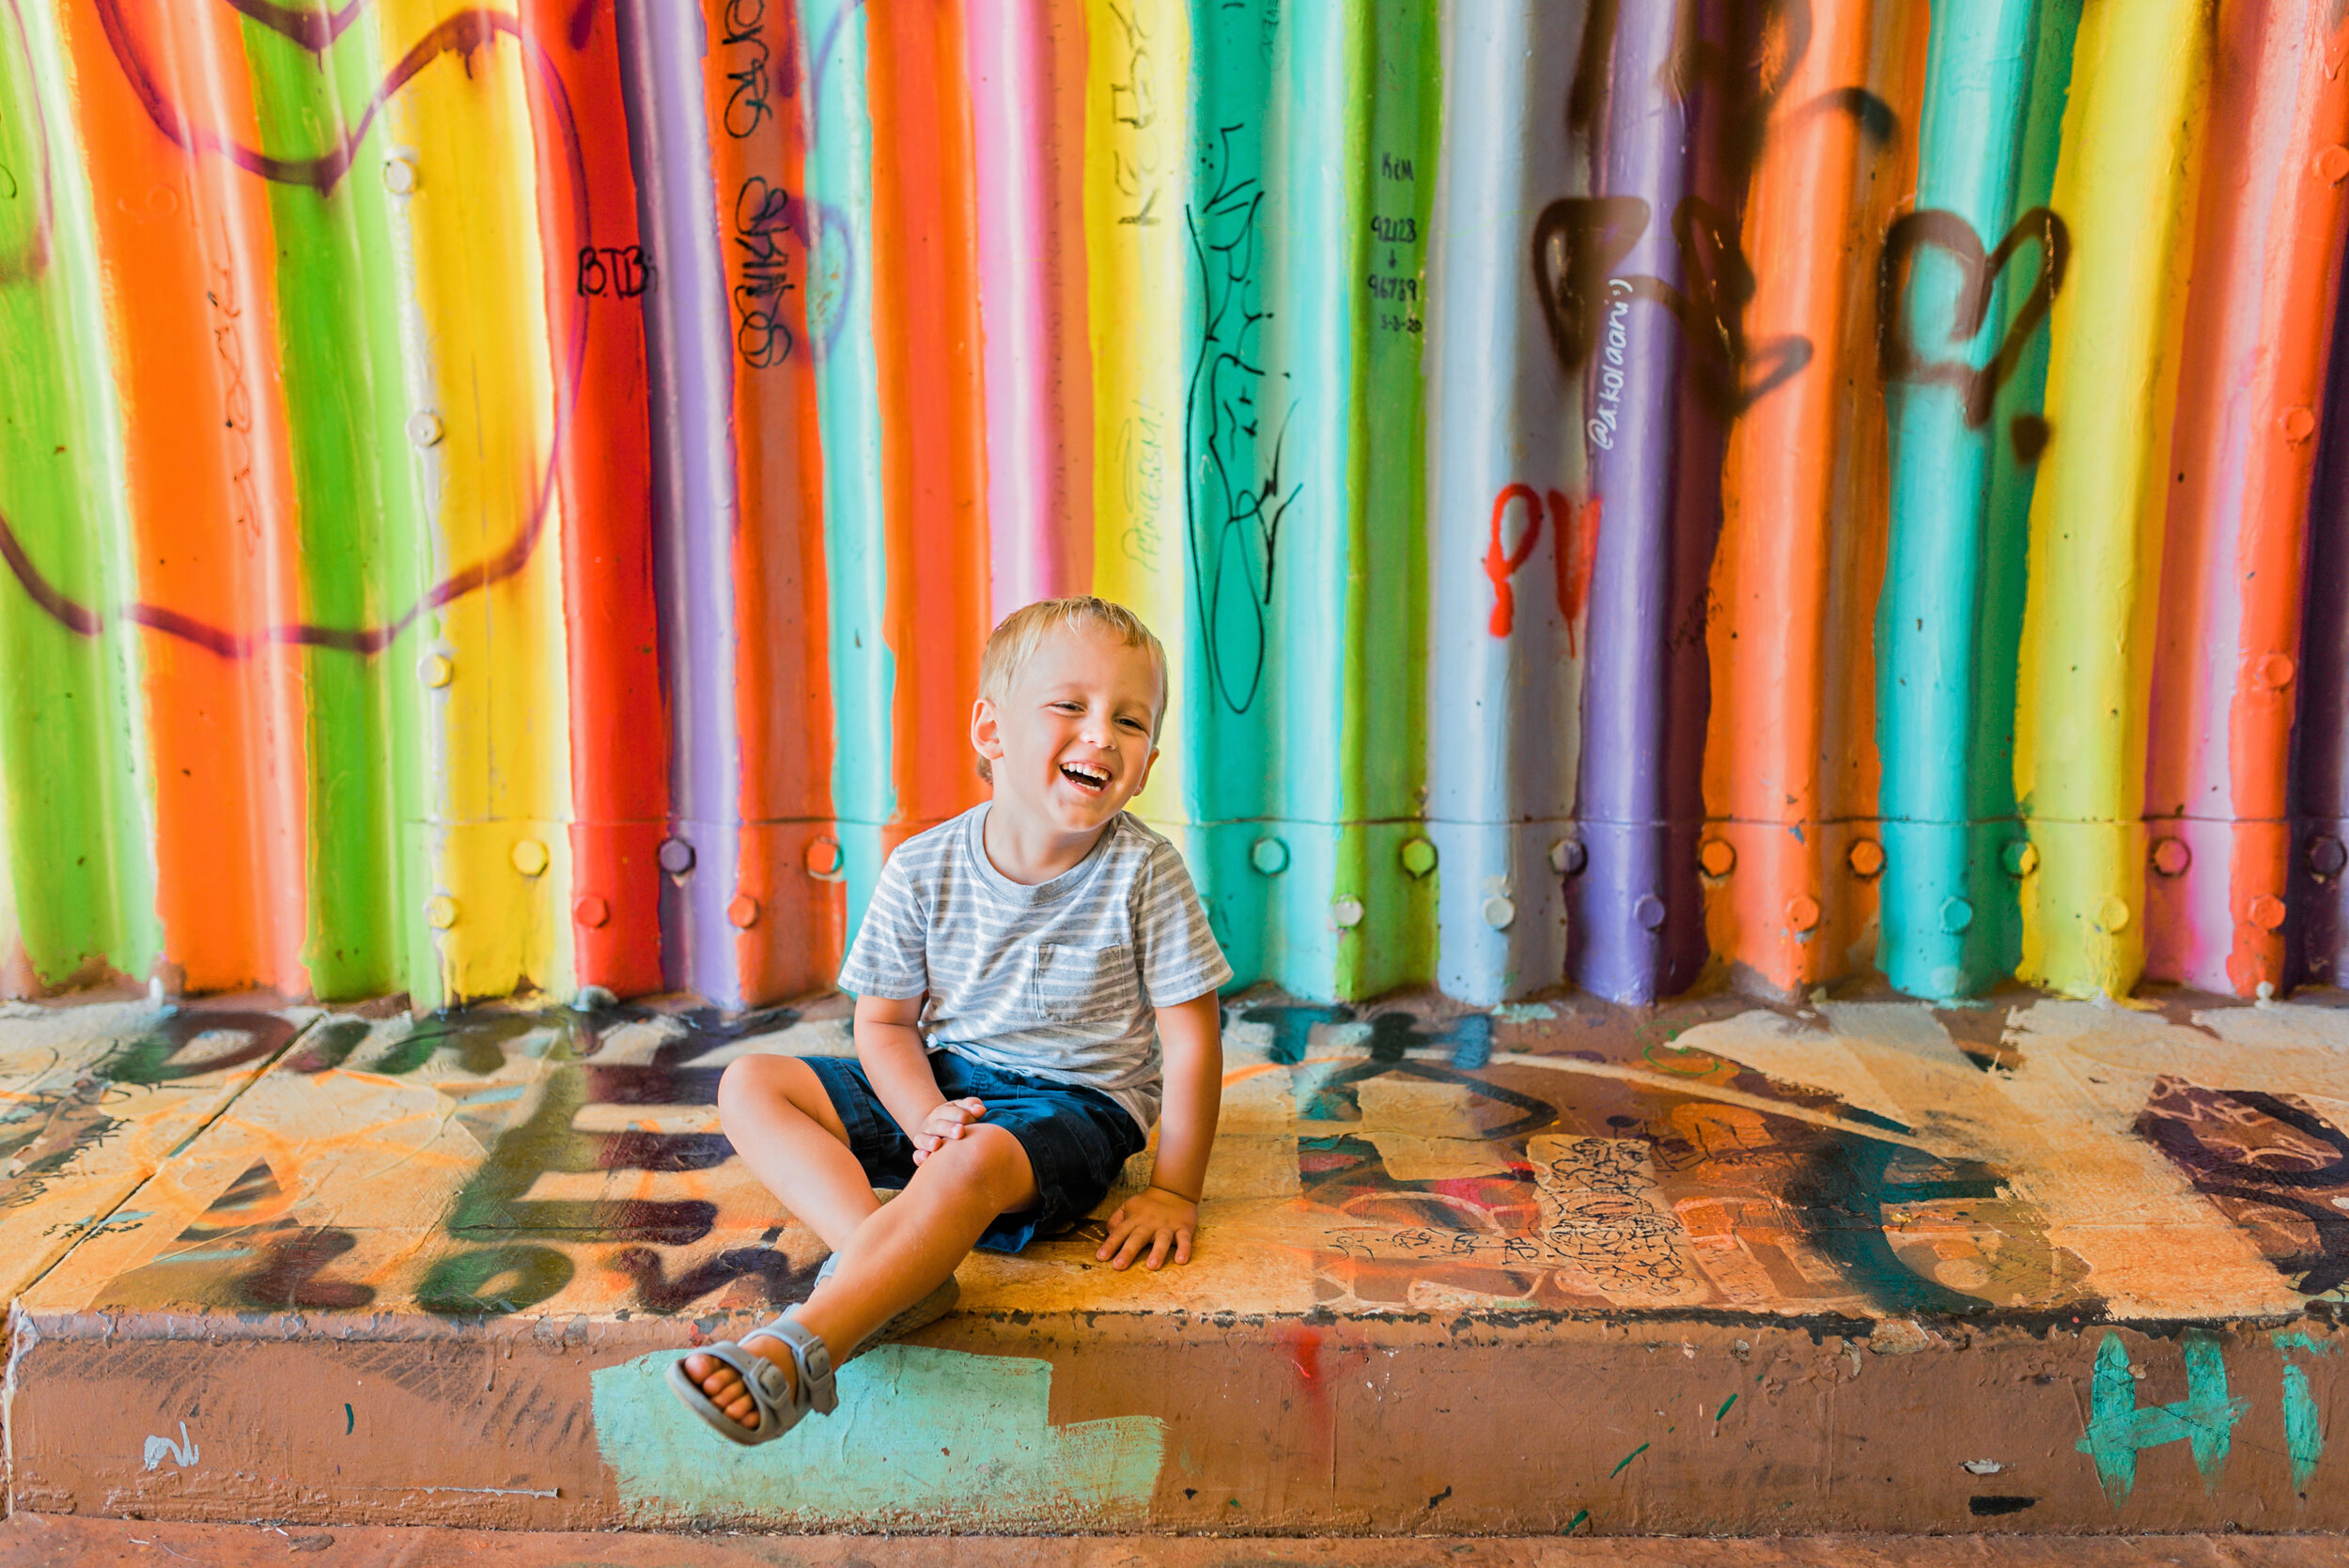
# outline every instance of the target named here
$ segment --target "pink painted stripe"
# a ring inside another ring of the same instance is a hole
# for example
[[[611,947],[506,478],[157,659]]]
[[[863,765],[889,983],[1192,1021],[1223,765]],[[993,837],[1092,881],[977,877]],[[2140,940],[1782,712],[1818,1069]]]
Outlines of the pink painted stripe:
[[[991,532],[991,602],[995,619],[1036,598],[1078,591],[1064,541],[1067,508],[1055,451],[1052,380],[1057,361],[1050,296],[1051,245],[1046,147],[1053,118],[1047,111],[1051,53],[1044,0],[969,0],[966,36],[974,139],[989,521]]]

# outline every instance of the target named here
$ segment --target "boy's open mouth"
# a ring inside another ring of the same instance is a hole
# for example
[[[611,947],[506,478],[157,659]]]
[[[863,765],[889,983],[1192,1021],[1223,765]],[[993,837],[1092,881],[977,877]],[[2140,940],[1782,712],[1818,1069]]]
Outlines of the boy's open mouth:
[[[1075,762],[1062,765],[1060,770],[1063,776],[1088,793],[1098,793],[1106,789],[1110,780],[1109,771],[1088,763]]]

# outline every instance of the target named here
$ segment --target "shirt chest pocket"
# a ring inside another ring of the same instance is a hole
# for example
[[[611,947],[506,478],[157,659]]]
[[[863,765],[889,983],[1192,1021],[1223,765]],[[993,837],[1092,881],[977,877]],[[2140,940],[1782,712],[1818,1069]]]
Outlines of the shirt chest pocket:
[[[1139,989],[1130,945],[1093,946],[1044,943],[1037,948],[1031,981],[1031,1001],[1037,1016],[1050,1023],[1072,1023],[1117,1016],[1131,1011]]]

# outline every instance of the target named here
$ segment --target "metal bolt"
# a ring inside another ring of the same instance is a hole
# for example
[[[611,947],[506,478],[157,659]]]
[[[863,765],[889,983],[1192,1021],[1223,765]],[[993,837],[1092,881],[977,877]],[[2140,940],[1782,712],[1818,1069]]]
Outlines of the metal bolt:
[[[1700,846],[1699,857],[1701,868],[1705,875],[1716,877],[1725,877],[1734,870],[1736,861],[1736,854],[1734,846],[1725,840],[1715,838],[1705,840]]]
[[[511,862],[516,870],[525,877],[536,877],[543,874],[548,868],[550,862],[549,852],[543,844],[534,839],[525,838],[516,841],[510,852]]]
[[[2303,405],[2288,409],[2280,415],[2279,422],[2283,435],[2289,443],[2295,444],[2307,442],[2315,434],[2318,420],[2312,408]]]
[[[452,683],[454,673],[453,661],[442,655],[435,653],[427,656],[418,661],[418,677],[429,688],[443,689]]]
[[[1279,875],[1286,870],[1290,862],[1290,852],[1284,842],[1277,837],[1266,837],[1255,841],[1251,850],[1251,863],[1256,871],[1267,876]]]
[[[428,924],[437,930],[448,930],[458,922],[459,910],[456,902],[446,895],[437,894],[428,898],[424,905],[423,913]]]
[[[2248,911],[2250,922],[2262,929],[2272,932],[2281,929],[2286,917],[2286,908],[2282,900],[2272,893],[2261,893],[2250,900]]]
[[[2349,846],[2345,846],[2340,838],[2327,834],[2321,834],[2312,839],[2309,846],[2308,859],[2310,870],[2318,876],[2329,877],[2339,874],[2349,862]]]
[[[2192,860],[2190,847],[2182,841],[2173,837],[2165,837],[2155,843],[2152,852],[2152,862],[2156,872],[2164,877],[2174,877],[2183,874],[2190,867]]]
[[[2295,665],[2291,658],[2279,652],[2272,652],[2261,658],[2256,666],[2256,673],[2259,683],[2268,690],[2280,690],[2291,683],[2295,673]]]
[[[809,875],[819,879],[836,879],[841,876],[846,856],[838,842],[829,837],[819,836],[810,841],[805,851],[804,863]]]
[[[1404,841],[1400,849],[1401,862],[1408,873],[1414,877],[1424,877],[1435,869],[1438,862],[1438,850],[1428,838],[1416,836]]]
[[[1952,934],[1962,933],[1969,927],[1974,918],[1973,907],[1966,899],[1952,896],[1945,900],[1940,908],[1940,924],[1944,932]]]
[[[1577,876],[1587,866],[1588,855],[1586,847],[1579,839],[1564,838],[1554,842],[1549,849],[1549,862],[1554,870],[1564,876]]]
[[[680,838],[671,837],[660,846],[657,858],[660,869],[674,877],[683,877],[692,871],[695,863],[695,853],[692,846]]]
[[[1512,900],[1503,895],[1494,895],[1485,900],[1482,912],[1486,923],[1495,930],[1505,930],[1515,922],[1515,908]]]
[[[2002,852],[2002,864],[2009,875],[2018,878],[2029,875],[2038,867],[2040,858],[2036,846],[2025,840],[2015,840],[2008,843]]]
[[[1847,853],[1847,863],[1854,874],[1863,878],[1873,878],[1883,871],[1886,862],[1885,852],[1879,843],[1872,839],[1863,838],[1854,841]]]
[[[2127,902],[2117,895],[2107,895],[2098,906],[2096,921],[2099,929],[2108,934],[2118,934],[2126,928],[2132,915]]]
[[[386,160],[382,165],[381,176],[385,188],[396,195],[412,194],[419,186],[418,171],[414,163],[405,158],[395,157]]]
[[[443,440],[444,431],[441,419],[430,411],[416,411],[406,421],[406,432],[412,444],[420,448],[428,448],[438,444]]]
[[[572,911],[576,924],[593,929],[603,927],[610,921],[610,907],[604,899],[591,893],[582,895],[575,900]]]
[[[1331,916],[1334,924],[1341,929],[1350,929],[1359,925],[1364,917],[1364,907],[1361,899],[1348,895],[1342,895],[1332,900]]]
[[[2327,183],[2339,183],[2349,177],[2349,147],[2336,144],[2326,146],[2318,150],[2312,159],[2311,167],[2316,177]]]
[[[747,930],[756,924],[761,911],[759,900],[745,893],[737,894],[727,906],[727,915],[730,922],[736,928]]]
[[[1789,900],[1784,910],[1789,928],[1798,933],[1807,933],[1816,928],[1822,917],[1821,907],[1815,898],[1806,894],[1797,894]]]
[[[1652,932],[1660,929],[1666,919],[1666,908],[1662,900],[1653,893],[1644,893],[1633,905],[1634,918],[1642,928]]]

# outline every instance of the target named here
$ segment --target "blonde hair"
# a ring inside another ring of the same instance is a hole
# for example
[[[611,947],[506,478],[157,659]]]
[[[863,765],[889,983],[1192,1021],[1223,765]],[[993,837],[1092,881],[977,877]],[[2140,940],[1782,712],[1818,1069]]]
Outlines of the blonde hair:
[[[1034,601],[1008,614],[991,632],[982,654],[979,695],[1000,706],[1005,694],[1048,636],[1073,630],[1096,631],[1127,646],[1147,649],[1158,673],[1160,690],[1152,719],[1152,739],[1158,739],[1167,704],[1167,661],[1162,644],[1143,620],[1128,608],[1102,598],[1084,596]],[[979,777],[991,783],[990,764],[983,756],[976,765]]]

